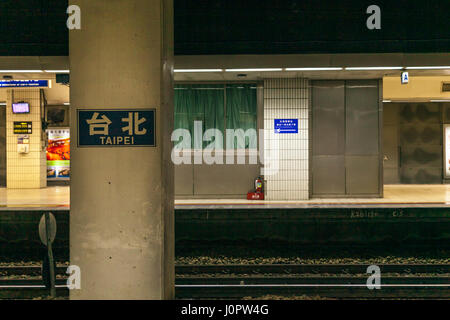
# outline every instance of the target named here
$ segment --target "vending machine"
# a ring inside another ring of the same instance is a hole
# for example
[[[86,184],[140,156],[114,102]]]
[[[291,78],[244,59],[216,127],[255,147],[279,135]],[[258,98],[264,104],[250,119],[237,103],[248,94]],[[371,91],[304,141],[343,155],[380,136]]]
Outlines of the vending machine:
[[[444,124],[443,129],[444,127],[444,164],[443,169],[444,167],[444,179],[448,182],[450,183],[450,124]]]
[[[46,155],[47,155],[47,179],[51,181],[66,181],[70,180],[70,128],[51,128],[46,130],[48,138],[48,143]]]

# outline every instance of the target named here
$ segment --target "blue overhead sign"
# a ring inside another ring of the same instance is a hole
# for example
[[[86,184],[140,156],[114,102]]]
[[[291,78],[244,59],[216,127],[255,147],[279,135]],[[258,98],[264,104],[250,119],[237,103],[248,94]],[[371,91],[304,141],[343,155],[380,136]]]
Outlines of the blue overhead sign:
[[[28,88],[32,87],[33,88],[50,88],[51,86],[51,80],[0,80],[0,88]]]
[[[156,118],[156,113],[155,109],[133,109],[103,110],[77,110],[78,120],[78,147],[124,147],[145,146],[152,147],[156,146],[155,124]]]
[[[275,119],[274,122],[274,129],[275,133],[281,134],[286,133],[298,133],[298,119]]]

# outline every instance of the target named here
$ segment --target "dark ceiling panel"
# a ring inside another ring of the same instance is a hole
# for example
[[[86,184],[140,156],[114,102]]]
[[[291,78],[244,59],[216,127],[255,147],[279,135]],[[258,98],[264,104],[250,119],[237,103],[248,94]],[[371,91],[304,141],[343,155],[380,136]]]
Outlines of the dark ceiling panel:
[[[2,0],[0,3],[0,55],[25,56],[23,55],[36,56],[40,55],[47,56],[64,56],[68,55],[68,31],[66,27],[66,18],[67,0]]]
[[[356,0],[322,0],[318,1],[304,0],[297,1],[293,0],[280,1],[274,0],[247,0],[243,1],[225,0],[208,1],[204,0],[175,0],[175,49],[178,54],[255,54],[300,53],[366,53],[389,52],[450,52],[450,0],[380,0],[376,1]],[[382,13],[382,30],[368,30],[366,26],[367,15],[366,8],[375,3],[380,6]]]
[[[175,0],[175,53],[179,55],[200,54],[276,54],[299,53],[353,53],[402,52],[407,53],[450,52],[450,0],[380,0],[374,1],[358,0],[205,0]],[[65,27],[67,0],[1,0],[0,5],[0,55],[68,55],[68,31]],[[366,7],[375,3],[380,6],[382,11],[382,29],[371,31],[366,28]]]

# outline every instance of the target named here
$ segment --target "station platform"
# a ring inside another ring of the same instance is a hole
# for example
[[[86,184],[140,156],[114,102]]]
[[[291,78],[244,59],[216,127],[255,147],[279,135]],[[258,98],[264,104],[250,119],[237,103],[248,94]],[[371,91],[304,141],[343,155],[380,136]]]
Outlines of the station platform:
[[[383,198],[314,199],[302,201],[251,201],[244,199],[179,199],[175,200],[175,209],[239,209],[250,208],[255,209],[259,208],[263,209],[302,208],[367,208],[371,207],[386,208],[399,208],[450,207],[450,185],[385,185]],[[0,211],[8,211],[15,210],[19,211],[28,210],[60,210],[65,211],[70,209],[70,186],[56,186],[39,189],[12,189],[0,188]]]

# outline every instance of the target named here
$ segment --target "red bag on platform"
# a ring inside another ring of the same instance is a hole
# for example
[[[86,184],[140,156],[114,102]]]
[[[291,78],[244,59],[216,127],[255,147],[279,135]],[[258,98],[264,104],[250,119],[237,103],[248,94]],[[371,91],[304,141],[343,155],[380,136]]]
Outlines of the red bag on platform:
[[[247,200],[264,200],[264,193],[249,192],[248,194],[247,192]]]

